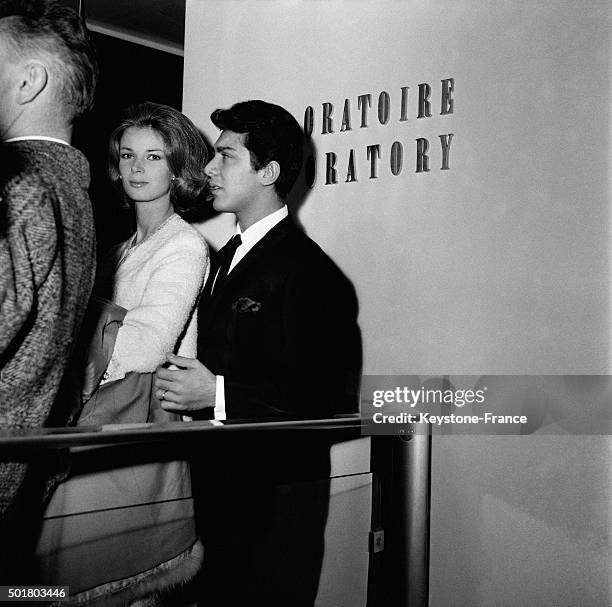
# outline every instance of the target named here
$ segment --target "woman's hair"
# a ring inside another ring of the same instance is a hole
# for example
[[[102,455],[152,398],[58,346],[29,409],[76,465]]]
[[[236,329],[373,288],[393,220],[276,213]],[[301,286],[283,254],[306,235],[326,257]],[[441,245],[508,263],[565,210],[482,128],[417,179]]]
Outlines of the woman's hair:
[[[205,199],[202,194],[207,182],[204,168],[208,161],[208,149],[202,136],[190,119],[177,110],[168,106],[151,102],[145,102],[129,106],[126,110],[122,120],[111,135],[109,143],[108,175],[114,186],[126,197],[121,183],[119,170],[120,144],[123,133],[130,127],[143,128],[150,128],[160,135],[164,143],[167,162],[173,177],[170,188],[170,200],[176,212],[182,215],[187,215],[201,205]]]

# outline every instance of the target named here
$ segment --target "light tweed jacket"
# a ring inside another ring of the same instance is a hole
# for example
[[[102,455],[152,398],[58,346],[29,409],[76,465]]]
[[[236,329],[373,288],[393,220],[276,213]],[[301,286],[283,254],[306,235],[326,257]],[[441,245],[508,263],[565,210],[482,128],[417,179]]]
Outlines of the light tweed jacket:
[[[8,143],[0,151],[0,426],[11,428],[41,427],[49,423],[52,414],[54,424],[65,425],[71,404],[64,395],[58,396],[61,382],[72,352],[93,284],[95,263],[95,241],[92,211],[87,191],[90,181],[88,162],[77,149],[58,143],[38,140]],[[25,464],[5,463],[0,465],[0,520],[11,505],[25,475]]]
[[[129,372],[152,372],[165,361],[167,352],[174,352],[187,357],[195,357],[197,348],[197,317],[195,310],[198,297],[208,273],[209,263],[208,247],[199,232],[176,214],[170,217],[160,229],[144,240],[130,248],[131,239],[121,244],[111,257],[122,260],[116,270],[112,283],[111,301],[128,310],[118,332],[114,350],[105,378],[109,381],[123,378]]]

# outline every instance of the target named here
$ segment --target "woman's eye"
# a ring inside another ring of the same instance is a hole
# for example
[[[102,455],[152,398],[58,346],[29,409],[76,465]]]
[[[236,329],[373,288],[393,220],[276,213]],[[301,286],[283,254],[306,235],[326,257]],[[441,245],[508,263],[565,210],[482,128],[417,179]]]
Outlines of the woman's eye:
[[[122,153],[120,156],[121,159],[128,159],[132,157],[132,155],[133,154],[125,152],[127,153]]]
[[[150,154],[148,157],[149,160],[159,160],[161,157],[159,155],[155,154]]]

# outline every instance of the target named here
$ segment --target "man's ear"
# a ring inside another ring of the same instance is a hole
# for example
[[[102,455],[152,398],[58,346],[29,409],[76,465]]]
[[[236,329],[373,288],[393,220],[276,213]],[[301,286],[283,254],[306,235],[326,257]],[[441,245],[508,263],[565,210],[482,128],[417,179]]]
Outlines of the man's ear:
[[[259,170],[260,178],[262,184],[267,186],[272,185],[276,182],[280,175],[280,171],[281,171],[279,163],[276,161],[270,161],[266,166]]]
[[[24,66],[21,73],[21,78],[17,98],[18,104],[25,104],[32,101],[47,87],[48,81],[48,74],[47,67],[42,63],[38,61],[31,61]]]

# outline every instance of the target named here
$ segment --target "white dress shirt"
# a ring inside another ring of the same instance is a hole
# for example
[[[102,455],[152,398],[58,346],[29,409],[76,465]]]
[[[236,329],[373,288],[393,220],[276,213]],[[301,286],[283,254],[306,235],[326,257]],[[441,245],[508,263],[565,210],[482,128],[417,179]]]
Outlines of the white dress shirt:
[[[19,137],[15,137],[5,140],[4,143],[8,143],[22,141],[38,140],[49,141],[58,143],[66,145],[70,145],[70,143],[64,140],[52,137],[44,136],[21,136]]]

